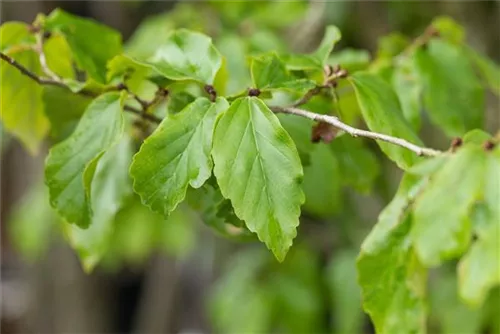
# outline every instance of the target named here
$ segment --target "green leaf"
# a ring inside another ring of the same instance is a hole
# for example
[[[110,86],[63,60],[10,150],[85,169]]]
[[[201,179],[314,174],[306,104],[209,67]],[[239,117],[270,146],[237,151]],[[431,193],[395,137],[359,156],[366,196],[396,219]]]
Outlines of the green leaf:
[[[291,138],[281,126],[278,119],[261,100],[255,97],[246,97],[235,100],[229,109],[220,116],[214,134],[213,156],[215,165],[214,172],[223,195],[231,200],[237,216],[245,222],[250,231],[257,233],[258,237],[272,250],[278,260],[282,261],[291,245],[299,222],[300,206],[304,201],[304,196],[300,185],[303,174],[299,156]]]
[[[48,31],[61,33],[65,37],[72,52],[77,65],[88,73],[88,75],[100,83],[106,83],[106,65],[109,60],[122,51],[121,38],[120,34],[115,30],[95,21],[75,16],[56,8],[46,19],[45,27]]]
[[[37,152],[42,141],[49,128],[49,123],[44,114],[43,109],[42,93],[43,87],[8,63],[2,60],[0,63],[0,78],[2,78],[0,88],[0,107],[1,111],[0,116],[5,129],[18,138],[29,152],[33,154]],[[9,55],[29,70],[36,74],[40,74],[40,66],[37,54],[32,51],[24,51]]]
[[[499,204],[500,200],[500,150],[496,150],[488,153],[486,171],[484,175],[484,196],[483,205],[477,208],[482,211],[472,215],[472,223],[476,228],[476,233],[478,238],[472,245],[469,251],[461,260],[458,268],[459,286],[459,292],[461,297],[470,304],[476,306],[482,304],[486,298],[489,290],[496,285],[500,285],[500,208]]]
[[[444,270],[439,270],[434,273],[429,285],[430,295],[431,317],[434,316],[436,321],[439,325],[440,333],[481,333],[481,318],[483,313],[481,309],[474,309],[466,305],[458,298],[457,289],[457,279],[454,272],[445,267]],[[431,333],[436,331],[429,330]]]
[[[403,117],[397,96],[389,85],[382,79],[373,74],[362,72],[357,72],[351,76],[350,81],[354,87],[363,117],[370,130],[392,136],[404,139],[417,145],[423,145],[420,140]],[[382,142],[377,142],[384,153],[402,169],[406,169],[419,160],[415,153],[396,145]]]
[[[432,22],[432,26],[439,32],[439,37],[445,40],[454,44],[459,44],[463,43],[465,36],[464,28],[451,18],[446,16],[441,16],[436,18]]]
[[[351,73],[360,70],[367,68],[370,62],[371,58],[370,53],[366,50],[347,48],[345,48],[329,56],[327,63],[333,65],[340,65]]]
[[[12,53],[20,51],[35,44],[35,38],[33,34],[29,31],[27,23],[22,22],[18,22],[12,21],[4,23],[0,27],[0,51],[6,53]]]
[[[102,157],[99,161],[92,181],[91,196],[91,205],[93,213],[90,226],[84,229],[74,225],[67,225],[66,230],[67,235],[73,248],[77,250],[84,268],[86,272],[90,272],[101,259],[108,249],[113,229],[114,217],[120,208],[125,197],[131,193],[131,188],[129,183],[128,168],[130,164],[132,156],[131,145],[129,138],[123,137],[118,144],[110,148]]]
[[[341,35],[340,30],[336,27],[331,25],[326,27],[326,30],[322,40],[316,51],[310,54],[296,54],[284,55],[281,57],[286,64],[286,67],[290,70],[323,70],[323,67],[326,63],[329,55],[337,42],[341,39]]]
[[[55,229],[56,217],[48,202],[48,195],[43,183],[35,185],[17,204],[8,220],[8,233],[11,243],[18,252],[27,259],[31,261],[41,259],[50,244],[52,233]],[[36,218],[32,215],[36,212]]]
[[[203,34],[183,29],[179,29],[171,33],[168,39],[165,43],[158,46],[154,55],[142,63],[150,66],[164,76],[172,80],[194,80],[206,84],[213,84],[216,75],[222,64],[222,56],[212,43],[211,38]]]
[[[400,33],[396,32],[382,37],[378,40],[377,59],[391,59],[396,56],[400,54],[405,48],[409,46],[410,42],[408,37]]]
[[[377,333],[391,334],[406,333],[425,333],[425,306],[424,301],[426,278],[426,272],[416,257],[410,241],[411,216],[408,211],[409,204],[421,188],[423,183],[417,180],[419,179],[406,174],[395,197],[380,215],[377,223],[363,243],[357,264],[358,272],[358,282],[362,289],[363,301],[363,307],[370,316],[374,324]]]
[[[364,316],[361,307],[361,296],[360,289],[357,283],[356,261],[357,253],[354,249],[343,249],[345,250],[335,252],[328,265],[326,275],[326,281],[330,295],[330,304],[333,311],[333,334],[362,333]]]
[[[102,95],[95,99],[87,108],[76,129],[69,138],[53,147],[50,151],[46,161],[45,176],[45,181],[50,191],[50,198],[51,204],[67,222],[74,223],[83,228],[87,228],[91,221],[92,212],[90,199],[91,189],[90,185],[99,159],[107,150],[117,143],[123,132],[124,124],[122,112],[125,95],[115,92],[111,92]]]
[[[466,51],[469,58],[473,63],[478,70],[483,79],[492,91],[498,96],[500,96],[500,66],[489,58],[482,55],[476,51],[471,48],[467,48]]]
[[[443,166],[430,176],[429,183],[416,200],[414,206],[414,223],[412,229],[412,237],[415,250],[420,260],[427,266],[437,266],[444,260],[457,256],[464,252],[469,244],[471,228],[469,213],[473,204],[479,197],[480,191],[484,184],[481,180],[484,174],[485,160],[484,152],[479,147],[464,147],[455,154],[449,158]]]
[[[309,165],[304,168],[303,188],[306,199],[302,210],[317,216],[327,218],[331,217],[341,209],[342,203],[342,174],[340,173],[338,160],[334,154],[326,144],[318,144],[311,153],[311,161]]]
[[[54,73],[63,78],[72,80],[75,76],[75,72],[73,66],[73,56],[70,48],[64,36],[55,34],[46,40],[43,45],[44,49],[44,53],[46,58],[47,65]]]
[[[311,130],[315,123],[314,121],[308,119],[296,117],[294,115],[284,114],[277,114],[278,118],[282,126],[293,139],[299,153],[303,166],[310,165],[310,153],[314,149],[315,145],[311,140]]]
[[[339,173],[341,181],[345,186],[353,187],[358,191],[364,193],[368,193],[371,189],[374,182],[380,172],[379,162],[378,162],[376,157],[369,149],[364,146],[359,138],[354,138],[348,135],[344,135],[334,139],[334,140],[330,145],[333,154],[337,159],[339,167]]]
[[[188,185],[199,189],[210,176],[213,164],[210,155],[212,144],[212,138],[215,120],[217,115],[229,107],[227,100],[220,98],[213,104],[206,98],[200,97],[180,112],[174,115],[170,115],[162,122],[151,136],[145,140],[139,152],[135,155],[130,171],[131,176],[134,180],[134,190],[141,196],[142,202],[153,210],[166,216],[185,198]]]
[[[408,58],[404,58],[394,70],[392,78],[392,85],[399,99],[402,111],[404,117],[416,132],[420,128],[421,118],[420,120],[422,86],[417,75],[413,60]]]
[[[431,40],[425,50],[418,50],[415,54],[415,60],[419,79],[423,86],[423,92],[424,104],[432,122],[443,130],[448,136],[461,136],[469,130],[482,127],[484,110],[484,92],[465,53],[460,47],[438,40]]]
[[[261,90],[283,89],[287,89],[301,91],[305,91],[313,88],[317,85],[313,81],[306,79],[299,79],[294,77],[286,70],[285,66],[275,53],[252,58],[251,70],[253,86]]]
[[[87,98],[73,93],[62,87],[49,86],[45,86],[43,90],[43,103],[45,107],[45,113],[50,122],[50,135],[57,140],[61,140],[71,134],[91,100]],[[72,106],[69,109],[68,106]]]

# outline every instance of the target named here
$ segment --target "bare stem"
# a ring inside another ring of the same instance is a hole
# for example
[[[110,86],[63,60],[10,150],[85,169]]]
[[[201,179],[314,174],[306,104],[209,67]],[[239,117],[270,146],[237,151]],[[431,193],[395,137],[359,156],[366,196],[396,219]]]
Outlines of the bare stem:
[[[428,148],[421,147],[411,143],[403,139],[387,135],[355,128],[342,122],[336,117],[328,115],[317,114],[315,113],[293,107],[284,107],[274,106],[270,109],[277,113],[283,113],[296,115],[316,121],[327,123],[338,129],[342,130],[354,137],[363,137],[386,142],[403,147],[412,151],[421,156],[437,156],[443,152]]]
[[[0,51],[0,58],[8,63],[17,69],[22,74],[28,77],[36,82],[41,85],[51,85],[61,87],[70,90],[70,87],[59,78],[46,78],[37,76],[36,74],[32,72],[12,58]],[[126,105],[123,109],[127,111],[135,114],[151,122],[159,124],[163,120],[151,114],[144,113],[144,110],[138,109],[131,106]],[[88,97],[95,97],[100,94],[90,91],[86,90],[82,90],[74,94],[76,94]],[[149,108],[149,103],[141,100],[143,103],[139,102],[144,109],[144,102]]]

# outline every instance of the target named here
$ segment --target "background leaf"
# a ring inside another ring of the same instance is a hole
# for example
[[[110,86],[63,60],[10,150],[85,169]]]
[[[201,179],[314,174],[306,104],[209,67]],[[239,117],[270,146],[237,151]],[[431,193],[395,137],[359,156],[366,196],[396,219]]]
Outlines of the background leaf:
[[[219,118],[214,135],[213,155],[215,164],[214,172],[223,195],[231,200],[237,216],[245,222],[250,231],[256,232],[259,237],[275,255],[278,260],[282,261],[291,245],[299,223],[300,205],[305,201],[300,185],[303,174],[298,154],[291,138],[281,126],[278,119],[261,100],[255,97],[238,98]]]

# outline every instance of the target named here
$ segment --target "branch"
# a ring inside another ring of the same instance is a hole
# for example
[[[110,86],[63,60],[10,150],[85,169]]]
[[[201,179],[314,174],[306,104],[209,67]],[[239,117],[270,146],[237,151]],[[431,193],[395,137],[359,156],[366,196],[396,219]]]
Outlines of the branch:
[[[283,113],[296,115],[316,121],[323,122],[331,125],[338,129],[342,130],[354,137],[364,137],[386,142],[403,147],[412,151],[421,156],[437,156],[443,152],[428,148],[421,147],[411,143],[403,139],[387,135],[355,128],[348,125],[340,121],[337,117],[313,113],[305,110],[292,107],[284,107],[274,106],[269,108],[276,113]]]
[[[49,85],[61,87],[71,91],[70,87],[65,83],[59,79],[52,78],[48,78],[40,77],[35,74],[19,63],[11,57],[7,55],[0,51],[0,58],[8,63],[17,69],[22,74],[28,77],[36,82],[41,85]],[[159,124],[163,120],[153,115],[145,113],[144,110],[137,109],[131,106],[125,105],[124,110],[130,112],[139,116],[148,121]],[[87,90],[82,90],[75,93],[76,94],[88,97],[96,97],[100,94]],[[144,108],[145,106],[141,104]]]

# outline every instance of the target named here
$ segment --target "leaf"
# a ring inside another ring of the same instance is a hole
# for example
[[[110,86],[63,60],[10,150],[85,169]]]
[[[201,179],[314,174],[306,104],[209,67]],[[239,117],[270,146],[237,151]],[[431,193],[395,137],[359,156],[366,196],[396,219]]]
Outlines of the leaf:
[[[95,99],[87,108],[76,129],[68,139],[52,147],[46,160],[45,181],[50,191],[50,200],[51,204],[67,222],[76,224],[82,228],[88,227],[91,221],[91,211],[90,199],[91,189],[90,185],[99,159],[106,151],[117,143],[123,132],[124,123],[122,113],[125,95],[115,92],[110,92],[102,95]]]
[[[270,54],[252,58],[251,70],[253,86],[261,90],[283,89],[287,89],[301,91],[305,91],[313,88],[317,85],[313,81],[306,79],[301,79],[295,78],[286,70],[285,66],[274,52]]]
[[[445,40],[454,44],[459,44],[463,43],[465,36],[464,28],[451,18],[446,16],[439,16],[432,21],[432,26],[439,32],[439,37]]]
[[[370,316],[375,326],[376,332],[385,334],[396,333],[425,333],[425,305],[424,300],[426,280],[426,272],[416,257],[410,241],[410,232],[412,221],[408,208],[409,204],[424,184],[416,178],[405,174],[395,197],[380,215],[377,223],[363,243],[357,264],[358,272],[358,282],[362,289],[363,307]]]
[[[212,144],[212,138],[215,120],[217,115],[229,107],[227,101],[223,98],[218,98],[216,102],[212,103],[206,98],[200,97],[177,114],[167,116],[151,136],[145,140],[139,152],[135,155],[130,171],[131,176],[134,180],[134,189],[141,197],[142,202],[154,211],[168,216],[185,197],[188,185],[199,189],[210,176],[213,164],[210,155]]]
[[[482,328],[481,322],[483,313],[481,309],[473,309],[464,304],[458,297],[457,290],[457,279],[453,271],[449,270],[440,270],[434,273],[433,278],[430,282],[430,302],[431,310],[430,314],[435,317],[439,325],[440,333],[480,333]]]
[[[497,148],[496,151],[488,152],[486,171],[484,175],[484,204],[478,208],[481,212],[472,215],[472,223],[476,228],[476,233],[478,238],[472,245],[469,251],[461,260],[458,267],[459,289],[460,296],[471,305],[476,306],[481,305],[487,297],[487,292],[496,285],[500,285],[500,209],[499,205],[500,199],[500,152]]]
[[[431,40],[425,50],[418,50],[415,54],[415,61],[419,78],[423,85],[423,92],[424,104],[432,122],[443,130],[449,136],[461,136],[469,130],[482,127],[483,123],[484,103],[484,92],[465,53],[459,47],[440,40]]]
[[[356,264],[357,251],[350,249],[345,249],[335,253],[328,265],[326,273],[326,281],[330,295],[329,302],[333,311],[332,318],[334,319],[333,324],[333,333],[339,334],[354,333],[362,333],[364,317],[361,307],[361,296],[360,289],[356,281],[357,277]]]
[[[382,37],[378,40],[377,59],[391,59],[396,56],[400,54],[405,48],[409,46],[410,42],[408,37],[398,32],[394,32]]]
[[[109,60],[122,51],[121,38],[120,34],[115,30],[95,21],[75,16],[56,8],[46,19],[45,26],[48,31],[61,33],[65,37],[72,52],[77,65],[84,70],[94,79],[100,83],[106,83],[106,65]]]
[[[183,29],[178,29],[171,33],[169,37],[165,43],[158,46],[154,55],[142,63],[150,66],[164,76],[172,80],[194,80],[206,84],[213,84],[216,75],[222,64],[222,56],[212,43],[211,38],[203,34]]]
[[[403,115],[406,120],[416,132],[420,129],[421,119],[420,120],[422,86],[414,66],[413,60],[407,58],[403,58],[404,60],[395,68],[392,79],[392,85],[398,97]]]
[[[51,137],[60,140],[66,138],[74,129],[89,103],[90,101],[88,98],[77,95],[64,88],[49,86],[45,86],[43,90],[43,103],[45,107],[45,113],[50,122],[50,133]],[[72,106],[69,109],[68,106]]]
[[[128,168],[132,159],[131,143],[129,138],[123,137],[118,144],[110,148],[102,157],[99,161],[92,181],[91,196],[91,205],[93,213],[90,226],[84,229],[74,225],[67,225],[66,229],[66,233],[73,248],[77,250],[81,261],[86,272],[90,272],[101,259],[109,248],[110,239],[113,232],[114,217],[120,208],[124,200],[131,192],[131,188],[129,183]]]
[[[330,218],[341,209],[342,203],[342,195],[341,191],[342,181],[342,176],[339,169],[339,163],[337,158],[329,148],[328,145],[318,144],[311,153],[311,161],[309,165],[304,168],[304,173],[303,188],[306,199],[302,210],[319,217]]]
[[[341,67],[347,69],[350,73],[367,68],[370,62],[371,58],[370,53],[366,50],[347,48],[345,48],[329,56],[327,63],[333,65],[341,65]]]
[[[399,138],[405,139],[414,144],[421,145],[423,144],[403,117],[397,96],[391,88],[385,81],[373,74],[362,72],[357,72],[351,76],[350,81],[354,87],[363,117],[370,130]],[[405,170],[419,160],[416,154],[407,149],[393,144],[381,142],[377,142],[383,152],[401,168]]]
[[[45,136],[49,128],[49,123],[44,114],[43,109],[42,93],[43,87],[27,76],[21,73],[13,66],[2,60],[0,63],[0,76],[2,83],[0,86],[0,107],[1,111],[0,115],[4,128],[18,138],[27,150],[32,154],[37,153],[41,142]],[[36,74],[40,74],[40,66],[37,54],[32,51],[24,51],[9,55],[29,70]]]
[[[35,44],[35,38],[33,34],[31,34],[26,23],[22,22],[11,21],[3,23],[0,27],[0,51],[6,53],[14,53],[19,51],[26,50],[25,48],[31,46]]]
[[[483,178],[485,162],[484,153],[479,147],[464,147],[448,159],[442,167],[430,176],[429,184],[416,199],[414,206],[414,223],[412,229],[412,238],[416,253],[425,266],[437,266],[444,260],[458,256],[465,251],[469,243],[471,228],[469,213],[472,205],[478,199],[483,183],[477,181]]]
[[[52,233],[55,229],[56,218],[52,209],[47,201],[48,195],[42,182],[34,186],[16,205],[8,220],[8,234],[10,241],[16,250],[24,257],[30,261],[40,260],[49,247],[51,239]],[[32,215],[36,211],[36,220]]]
[[[255,97],[246,97],[235,100],[229,109],[220,116],[214,133],[213,156],[215,165],[214,172],[223,195],[231,200],[237,216],[245,222],[249,230],[256,233],[261,240],[271,249],[279,261],[283,261],[286,253],[291,246],[299,222],[300,206],[305,200],[300,185],[303,174],[300,159],[292,140],[288,134],[281,126],[278,119],[261,100]]]
[[[301,119],[293,115],[285,114],[277,114],[278,118],[281,124],[294,141],[300,156],[303,166],[310,165],[310,152],[314,149],[315,145],[311,140],[311,129],[314,125],[314,121],[307,119]]]
[[[330,144],[330,148],[338,162],[339,174],[340,180],[344,186],[354,187],[358,192],[367,193],[370,191],[375,180],[380,173],[379,163],[376,157],[368,148],[363,145],[361,140],[347,135],[344,135],[337,138]]]
[[[329,55],[333,49],[336,43],[340,40],[341,36],[340,30],[336,27],[331,25],[326,27],[326,30],[322,40],[316,51],[310,54],[296,54],[284,55],[281,57],[286,64],[286,67],[290,70],[323,70],[323,67],[326,63]]]
[[[473,63],[478,70],[483,79],[489,87],[493,93],[500,97],[500,66],[488,57],[482,55],[473,49],[467,47],[466,52],[469,58]]]
[[[73,66],[73,56],[70,48],[64,36],[56,34],[45,40],[43,46],[46,59],[47,65],[54,73],[63,78],[72,80],[75,76],[75,72]]]

